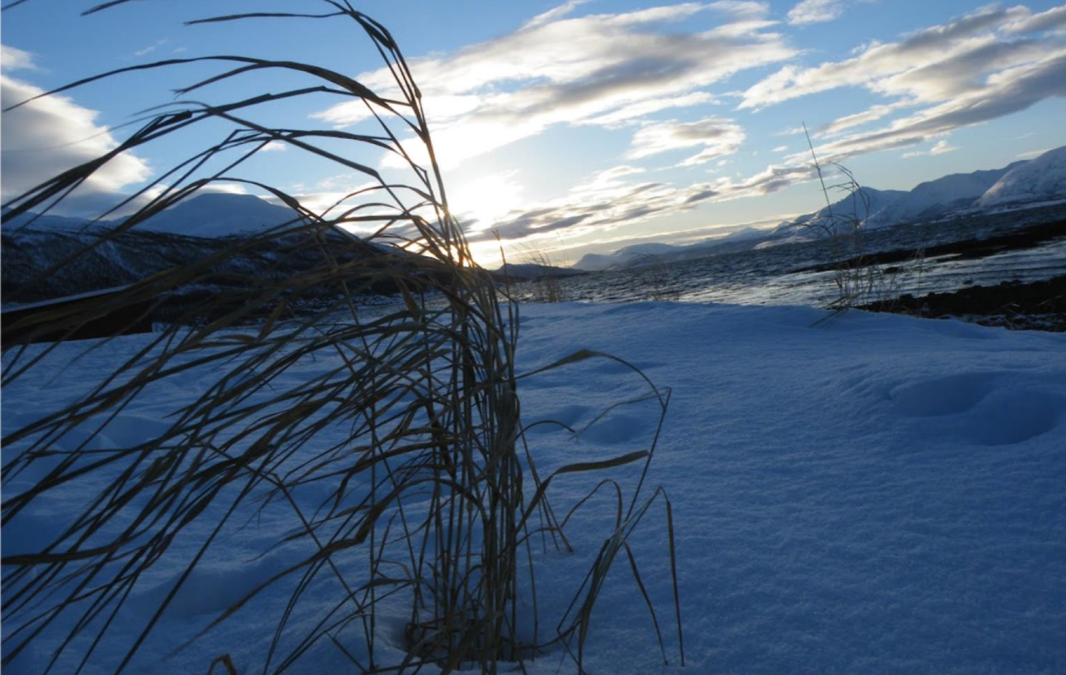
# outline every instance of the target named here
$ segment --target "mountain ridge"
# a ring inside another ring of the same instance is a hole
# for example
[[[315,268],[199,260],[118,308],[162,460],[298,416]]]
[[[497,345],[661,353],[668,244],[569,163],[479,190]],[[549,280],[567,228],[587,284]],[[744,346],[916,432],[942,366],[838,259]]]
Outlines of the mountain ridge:
[[[829,223],[833,220],[859,222],[867,229],[879,229],[907,223],[928,222],[955,215],[964,215],[997,208],[1036,205],[1055,199],[1066,199],[1066,145],[1046,152],[1031,160],[1018,160],[998,169],[983,169],[968,173],[954,173],[920,183],[910,190],[884,190],[863,186],[830,205],[767,229],[746,228],[730,235],[682,246],[652,243],[638,245],[642,247],[665,247],[660,253],[635,256],[630,253],[632,246],[619,249],[610,254],[588,253],[572,267],[585,271],[599,271],[637,266],[642,264],[670,262],[749,248],[762,247],[815,239],[818,235],[814,223]]]

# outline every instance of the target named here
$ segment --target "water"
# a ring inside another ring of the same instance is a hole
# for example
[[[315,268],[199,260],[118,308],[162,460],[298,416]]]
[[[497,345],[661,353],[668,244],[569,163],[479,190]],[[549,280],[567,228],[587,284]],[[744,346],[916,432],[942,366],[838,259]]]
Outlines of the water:
[[[774,304],[826,306],[839,296],[832,272],[800,272],[796,271],[832,261],[831,249],[824,241],[778,246],[760,250],[729,253],[630,270],[611,271],[560,280],[566,301],[624,302],[654,299],[763,305]],[[974,259],[958,259],[956,254],[911,259],[905,262],[880,265],[875,284],[871,300],[888,299],[907,293],[915,295],[956,290],[971,285],[995,285],[1005,281],[1035,282],[1066,273],[1066,235],[1026,249],[1008,251]],[[969,217],[948,222],[891,228],[866,233],[864,248],[866,253],[895,250],[916,250],[953,242],[988,239],[1043,222],[1066,219],[1066,204],[1021,212]],[[536,294],[535,287],[517,288],[519,296]]]

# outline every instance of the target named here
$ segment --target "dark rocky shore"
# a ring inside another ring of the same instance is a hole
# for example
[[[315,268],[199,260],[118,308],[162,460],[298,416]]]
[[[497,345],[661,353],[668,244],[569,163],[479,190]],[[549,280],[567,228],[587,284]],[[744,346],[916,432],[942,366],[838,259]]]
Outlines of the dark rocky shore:
[[[1038,330],[1066,332],[1066,274],[1044,281],[1025,283],[1011,281],[988,287],[974,286],[953,292],[932,293],[918,297],[907,294],[896,299],[864,305],[860,308],[872,311],[901,313],[933,318],[958,318],[986,325],[1022,330]]]

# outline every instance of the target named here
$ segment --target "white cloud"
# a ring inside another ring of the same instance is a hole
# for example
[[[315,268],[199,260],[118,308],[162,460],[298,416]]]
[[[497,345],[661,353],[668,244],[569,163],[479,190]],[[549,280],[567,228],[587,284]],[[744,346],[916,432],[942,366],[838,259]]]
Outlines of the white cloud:
[[[702,204],[768,194],[814,178],[813,166],[806,165],[771,166],[759,173],[739,181],[725,178],[680,187],[661,182],[633,180],[645,172],[640,168],[624,165],[599,172],[561,198],[542,203],[530,204],[498,221],[492,229],[481,229],[468,235],[472,245],[482,248],[498,234],[505,245],[529,239],[543,239],[549,235],[562,245],[576,237],[603,234],[619,228],[691,210]]]
[[[39,69],[34,60],[34,56],[30,53],[20,49],[6,45],[0,45],[0,71],[5,72],[10,72],[18,70],[24,70],[37,71]]]
[[[910,158],[922,156],[934,156],[950,152],[956,150],[957,148],[949,145],[946,140],[941,140],[928,150],[923,150],[907,152],[902,155],[903,158]]]
[[[828,162],[840,162],[860,154],[915,145],[964,127],[989,121],[1026,109],[1047,98],[1066,96],[1066,50],[1059,50],[1034,63],[1020,66],[989,76],[984,87],[952,98],[942,103],[919,111],[907,117],[898,119],[883,127],[866,132],[848,135],[821,145],[817,149],[819,157]]]
[[[1035,150],[1020,153],[1015,156],[1020,159],[1032,159],[1041,155],[1049,151],[1052,148],[1045,148],[1041,149]]]
[[[106,128],[96,123],[97,112],[78,105],[69,97],[52,95],[38,100],[16,109],[3,113],[2,132],[3,181],[2,196],[5,201],[26,191],[68,169],[96,158],[118,146],[118,142]],[[59,213],[73,213],[117,201],[114,196],[125,187],[146,180],[151,173],[146,161],[130,153],[122,153],[99,169],[63,203]],[[0,74],[0,104],[4,109],[43,93],[39,87]]]
[[[989,5],[948,23],[903,36],[898,42],[865,44],[854,57],[813,67],[785,66],[745,91],[740,108],[759,108],[843,87],[862,87],[886,100],[859,112],[836,118],[811,135],[826,141],[817,148],[818,155],[827,162],[840,162],[860,154],[914,146],[928,142],[960,128],[989,121],[1025,109],[1044,99],[1066,96],[1066,36],[1047,31],[1060,23],[1064,15],[1056,10],[1035,14],[1022,5],[1005,8]],[[933,150],[909,152],[906,156],[944,153],[953,148],[938,143]],[[792,165],[804,161],[804,152],[786,158]]]
[[[285,143],[278,141],[270,141],[260,149],[260,152],[282,152],[286,151],[288,147]]]
[[[1066,4],[1034,15],[1030,14],[1007,26],[1008,31],[1014,33],[1025,33],[1049,31],[1061,31],[1066,29]]]
[[[739,125],[730,120],[712,117],[693,122],[683,123],[674,121],[646,124],[633,135],[632,147],[628,154],[631,159],[641,158],[672,150],[690,148],[702,148],[698,153],[682,161],[680,166],[691,166],[705,163],[736,152],[745,138],[745,134]]]
[[[914,105],[914,101],[906,100],[894,104],[880,105],[875,105],[862,112],[841,117],[834,120],[820,128],[815,135],[823,137],[837,135],[847,130],[875,121],[879,120],[901,108]]]
[[[895,43],[867,45],[857,57],[808,68],[789,65],[759,82],[744,92],[741,108],[758,108],[781,103],[799,97],[849,86],[863,86],[879,93],[912,96],[920,100],[934,100],[952,89],[950,79],[960,76],[968,87],[979,86],[979,75],[992,69],[1010,67],[1031,60],[1034,55],[1030,44],[1025,42],[1013,43],[997,37],[997,31],[1027,14],[1024,7],[1005,9],[989,6],[945,25],[928,28]],[[987,45],[997,41],[1006,46],[990,49]],[[924,77],[907,74],[925,68]]]
[[[718,2],[708,4],[684,3],[616,14],[594,14],[572,18],[573,3],[544,14],[512,33],[441,56],[412,59],[409,65],[421,88],[438,158],[446,168],[527,137],[535,136],[556,125],[594,124],[612,126],[633,122],[655,111],[712,102],[706,88],[736,73],[791,58],[796,52],[784,43],[783,36],[763,30],[773,23],[765,20],[768,6],[751,2]],[[370,113],[362,102],[345,102],[318,113],[316,117],[336,126],[351,125],[370,118]],[[358,75],[359,80],[381,94],[392,93],[390,72],[384,69]],[[689,30],[683,22],[704,14],[724,22],[717,29],[701,32]],[[398,165],[394,156],[385,165]]]
[[[162,38],[150,45],[134,52],[134,56],[139,57],[145,56],[151,53],[168,42],[168,38]]]
[[[788,12],[788,23],[795,25],[804,25],[835,20],[844,12],[843,0],[803,0]]]

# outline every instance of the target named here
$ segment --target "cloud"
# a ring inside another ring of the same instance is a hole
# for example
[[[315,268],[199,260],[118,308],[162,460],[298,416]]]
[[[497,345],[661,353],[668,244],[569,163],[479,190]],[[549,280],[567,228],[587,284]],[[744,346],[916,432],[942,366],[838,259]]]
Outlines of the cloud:
[[[1016,157],[1020,159],[1032,159],[1037,157],[1049,151],[1051,148],[1042,148],[1044,149],[1033,150],[1017,154]]]
[[[285,143],[278,141],[270,141],[259,150],[262,152],[282,152],[286,151],[288,147]]]
[[[854,57],[806,68],[791,63],[746,90],[740,108],[759,108],[843,87],[861,87],[886,99],[860,112],[842,116],[821,127],[812,135],[823,141],[817,148],[818,155],[828,163],[844,161],[860,154],[914,146],[944,136],[960,128],[983,123],[1026,109],[1047,98],[1066,96],[1066,36],[1047,31],[1060,25],[1064,15],[1055,9],[1035,15],[1024,6],[1002,7],[988,6],[944,24],[910,34],[893,43],[864,45]],[[805,162],[804,153],[796,153],[785,160],[793,165]],[[951,150],[946,144],[933,146],[937,154]],[[907,157],[935,153],[921,150],[905,154]]]
[[[1012,33],[1027,33],[1049,31],[1060,31],[1066,29],[1066,4],[1034,15],[1030,14],[1007,26],[1007,30]]]
[[[955,97],[945,102],[894,121],[886,126],[863,133],[847,135],[831,142],[819,145],[817,149],[819,156],[827,162],[840,162],[856,155],[914,145],[961,128],[990,121],[1026,109],[1047,98],[1066,96],[1066,50],[1062,50],[1034,63],[1009,69],[989,77],[984,87]]]
[[[793,25],[805,25],[815,23],[831,21],[839,17],[844,12],[844,6],[842,0],[803,0],[788,12],[788,22]]]
[[[633,135],[631,151],[626,155],[631,159],[641,158],[672,150],[697,147],[702,149],[696,154],[682,161],[680,166],[692,166],[702,164],[736,152],[745,138],[745,134],[739,125],[730,120],[714,117],[709,117],[694,122],[680,123],[675,121],[646,124]]]
[[[602,235],[616,229],[691,210],[703,204],[769,194],[798,183],[813,180],[815,176],[813,167],[808,165],[790,165],[774,166],[738,182],[725,178],[680,187],[661,182],[638,180],[645,170],[636,167],[622,165],[599,172],[561,198],[547,202],[528,205],[520,211],[514,211],[490,228],[478,228],[467,235],[472,245],[483,247],[498,234],[505,245],[552,236],[554,246],[579,236]]]
[[[119,145],[108,129],[96,123],[97,112],[78,105],[70,98],[62,96],[49,96],[3,114],[1,150],[3,169],[2,197],[5,201],[22,193],[66,170],[99,156]],[[145,160],[129,153],[123,153],[95,172],[83,185],[64,201],[57,213],[80,215],[115,203],[117,194],[126,186],[146,180],[151,172]],[[0,75],[0,105],[6,108],[43,93],[40,88],[5,75]]]
[[[41,69],[36,64],[32,54],[23,50],[6,45],[0,45],[0,69],[4,72],[10,72],[18,70],[24,70],[37,71]]]
[[[957,148],[949,145],[946,140],[941,140],[928,150],[907,152],[902,155],[903,158],[909,158],[921,156],[934,156],[950,152],[956,150]]]
[[[901,108],[916,105],[913,101],[906,100],[894,104],[880,105],[875,105],[864,111],[835,119],[817,130],[815,135],[823,137],[837,135],[849,129],[879,120]],[[803,133],[802,127],[797,133]]]
[[[139,57],[145,56],[151,53],[168,42],[168,38],[161,38],[154,43],[144,48],[134,52],[134,56]]]
[[[447,55],[412,59],[409,65],[421,88],[438,158],[446,168],[525,138],[533,137],[556,125],[624,125],[666,108],[707,104],[714,99],[704,89],[739,72],[789,59],[796,53],[779,34],[765,31],[774,23],[766,20],[768,6],[752,2],[716,2],[708,4],[682,3],[624,13],[571,17],[576,4],[570,3],[533,19],[516,31],[493,40],[471,45]],[[371,114],[361,102],[345,102],[317,113],[316,117],[338,127],[368,120]],[[360,81],[383,94],[394,93],[390,71],[382,69],[357,76]],[[696,32],[687,25],[703,14],[722,23],[712,30]]]
[[[1026,45],[1005,48],[1005,54],[992,51],[974,55],[970,53],[998,40],[996,31],[1024,18],[1029,11],[1022,7],[1006,9],[988,6],[945,25],[931,27],[913,34],[896,43],[867,45],[856,57],[837,62],[827,62],[811,68],[801,68],[790,64],[744,91],[741,108],[759,108],[777,104],[800,97],[848,86],[863,86],[879,93],[914,96],[920,100],[930,100],[945,92],[944,78],[950,73],[964,76],[969,85],[979,83],[980,70],[1022,64],[1033,55]],[[907,73],[922,68],[932,68],[925,72],[929,79],[940,83],[927,87],[927,78],[906,77]]]

